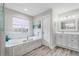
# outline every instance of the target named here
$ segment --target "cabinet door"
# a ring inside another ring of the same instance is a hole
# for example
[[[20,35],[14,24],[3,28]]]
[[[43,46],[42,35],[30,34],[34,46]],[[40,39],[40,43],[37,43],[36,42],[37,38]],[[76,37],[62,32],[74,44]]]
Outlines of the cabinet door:
[[[72,41],[74,42],[72,42],[73,48],[78,49],[79,49],[78,46],[78,39],[79,37],[76,35],[74,35],[74,37]]]
[[[62,44],[63,46],[67,46],[67,39],[69,38],[68,35],[61,35],[63,36],[62,39]]]
[[[73,35],[68,35],[67,44],[68,47],[72,47],[72,41]]]
[[[57,34],[56,37],[56,43],[60,45],[62,44],[62,38],[63,38],[61,34]]]

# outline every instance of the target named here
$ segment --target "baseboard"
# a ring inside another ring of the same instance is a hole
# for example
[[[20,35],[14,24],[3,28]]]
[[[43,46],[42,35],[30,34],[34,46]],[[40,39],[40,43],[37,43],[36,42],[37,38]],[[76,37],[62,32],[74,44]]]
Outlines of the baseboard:
[[[73,47],[68,47],[63,45],[57,44],[56,46],[68,49],[79,52],[79,49],[71,48]]]
[[[55,45],[51,46],[48,48],[53,49],[57,46]]]

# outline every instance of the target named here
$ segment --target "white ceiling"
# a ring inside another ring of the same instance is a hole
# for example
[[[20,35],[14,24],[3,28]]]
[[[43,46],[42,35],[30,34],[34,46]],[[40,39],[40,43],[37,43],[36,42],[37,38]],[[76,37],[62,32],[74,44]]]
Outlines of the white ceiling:
[[[4,5],[7,7],[7,8],[15,10],[21,12],[25,14],[31,15],[32,16],[37,15],[37,14],[46,10],[50,8],[47,6],[49,4],[40,4],[34,3],[36,4],[32,3],[8,3]],[[29,11],[24,11],[25,8],[29,9],[27,10]]]
[[[65,3],[9,3],[5,4],[5,7],[18,11],[23,13],[26,14],[33,16],[37,15],[37,14],[42,12],[50,8],[52,8],[57,12],[59,13],[71,10],[77,8],[79,8],[79,4],[77,3],[69,3],[71,4]],[[24,11],[25,8],[29,9],[27,10],[29,11]]]

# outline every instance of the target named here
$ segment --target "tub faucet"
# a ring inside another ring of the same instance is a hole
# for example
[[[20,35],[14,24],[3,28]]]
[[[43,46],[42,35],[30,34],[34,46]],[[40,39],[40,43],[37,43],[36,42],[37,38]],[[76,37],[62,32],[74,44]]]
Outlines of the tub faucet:
[[[28,37],[27,35],[27,39],[28,41]]]

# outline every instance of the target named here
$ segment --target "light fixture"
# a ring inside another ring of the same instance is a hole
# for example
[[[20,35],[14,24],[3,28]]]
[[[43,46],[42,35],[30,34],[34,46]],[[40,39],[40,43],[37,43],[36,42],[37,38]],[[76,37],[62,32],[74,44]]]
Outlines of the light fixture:
[[[72,18],[70,17],[72,16],[68,16],[68,19]]]
[[[75,16],[76,15],[72,15],[73,19]]]
[[[24,11],[28,11],[27,7],[26,9],[25,7]]]
[[[66,18],[68,17],[63,17],[64,20],[68,19]]]

